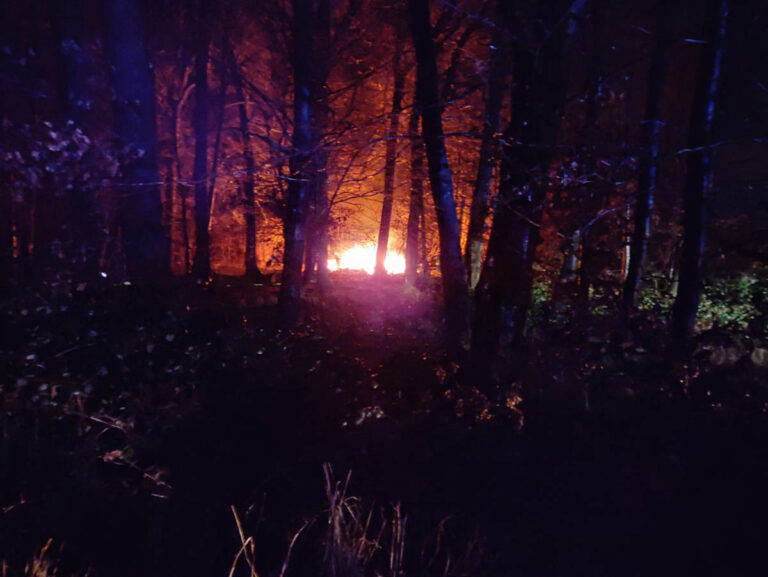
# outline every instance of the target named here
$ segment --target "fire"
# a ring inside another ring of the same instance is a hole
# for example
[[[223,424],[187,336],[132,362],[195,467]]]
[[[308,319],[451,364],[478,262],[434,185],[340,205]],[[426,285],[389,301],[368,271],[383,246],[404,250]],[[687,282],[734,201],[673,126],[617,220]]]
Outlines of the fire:
[[[358,244],[347,250],[339,257],[328,260],[328,270],[335,271],[342,269],[347,270],[363,270],[369,274],[373,274],[375,270],[376,260],[376,246],[371,244],[367,245],[360,245]],[[387,274],[403,274],[405,271],[405,258],[403,254],[393,251],[388,251],[383,264]]]

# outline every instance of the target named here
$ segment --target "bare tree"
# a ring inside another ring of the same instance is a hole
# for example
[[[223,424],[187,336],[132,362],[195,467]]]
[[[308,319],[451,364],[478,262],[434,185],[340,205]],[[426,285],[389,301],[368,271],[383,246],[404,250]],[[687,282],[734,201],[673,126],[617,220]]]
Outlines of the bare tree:
[[[518,45],[514,52],[514,76],[512,84],[511,121],[505,133],[497,205],[486,258],[476,293],[476,315],[473,348],[478,352],[494,352],[501,346],[514,346],[522,340],[532,289],[532,265],[539,237],[539,228],[546,187],[546,178],[553,149],[558,135],[569,77],[569,57],[578,28],[575,23],[584,9],[585,0],[576,0],[567,4],[548,5],[539,18],[550,26],[545,35],[535,38],[530,46]],[[512,28],[514,20],[508,12],[506,25]]]
[[[393,63],[394,73],[394,86],[391,113],[386,145],[384,183],[384,190],[380,223],[378,238],[375,270],[377,274],[385,274],[384,264],[388,248],[388,244],[393,205],[395,182],[395,175],[397,155],[397,141],[399,129],[400,116],[404,96],[405,78],[405,70],[401,60],[403,31],[401,26],[397,25],[394,59]]]
[[[413,285],[417,280],[420,252],[423,257],[424,250],[420,248],[420,239],[424,237],[419,232],[424,229],[422,225],[423,217],[423,196],[424,144],[419,128],[421,113],[418,106],[415,102],[411,111],[409,122],[409,138],[411,143],[410,166],[410,190],[409,209],[406,236],[406,262],[405,279],[408,284]]]
[[[409,0],[410,18],[417,65],[417,98],[422,117],[422,131],[425,144],[431,188],[436,210],[440,244],[440,262],[445,304],[445,311],[448,345],[451,354],[457,354],[467,338],[468,322],[468,304],[464,269],[460,247],[460,229],[453,192],[452,174],[448,161],[442,123],[439,93],[439,81],[429,13],[429,0]]]
[[[662,121],[661,107],[668,68],[669,16],[664,3],[660,3],[657,9],[656,28],[654,32],[654,44],[649,74],[644,117],[642,131],[642,150],[640,160],[637,195],[634,212],[634,227],[630,247],[629,260],[623,294],[622,306],[625,314],[629,314],[635,306],[637,292],[640,286],[648,250],[648,241],[650,236],[651,216],[658,179],[660,144],[659,140]]]
[[[494,169],[498,163],[498,146],[497,135],[500,125],[501,110],[505,83],[505,67],[507,52],[507,41],[502,27],[497,25],[490,48],[490,59],[487,75],[484,121],[477,175],[470,210],[470,219],[464,252],[467,272],[468,288],[473,289],[479,280],[482,261],[489,205],[489,198]],[[497,0],[497,14],[501,14],[503,0]]]
[[[195,99],[194,116],[195,149],[193,178],[194,182],[195,209],[196,250],[193,268],[193,272],[198,278],[207,279],[210,275],[210,244],[209,233],[211,202],[207,184],[207,157],[208,147],[207,143],[208,121],[208,67],[210,36],[210,0],[199,0],[198,9],[198,30],[194,68]]]
[[[293,0],[294,12],[294,115],[293,148],[290,163],[290,177],[284,217],[284,235],[285,245],[283,263],[283,271],[278,303],[280,324],[285,328],[290,328],[298,322],[300,306],[301,272],[305,242],[306,207],[310,184],[311,148],[312,144],[311,123],[312,11],[312,0]]]
[[[689,148],[683,200],[683,242],[679,268],[679,284],[670,322],[670,332],[677,352],[682,352],[693,330],[700,297],[701,267],[705,238],[705,203],[713,187],[713,140],[715,111],[718,97],[727,26],[728,0],[711,0],[711,41],[702,47],[702,60],[691,113],[688,140]]]

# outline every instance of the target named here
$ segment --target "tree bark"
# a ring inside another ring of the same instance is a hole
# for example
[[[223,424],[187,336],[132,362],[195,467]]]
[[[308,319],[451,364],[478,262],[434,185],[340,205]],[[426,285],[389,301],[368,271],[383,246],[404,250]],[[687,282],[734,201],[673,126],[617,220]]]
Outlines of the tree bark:
[[[410,159],[411,163],[410,169],[411,173],[409,208],[406,237],[406,264],[405,279],[407,284],[414,285],[418,277],[418,271],[420,260],[420,230],[423,208],[423,170],[424,160],[423,141],[419,130],[420,112],[418,105],[414,101],[409,120],[409,138],[411,145]]]
[[[728,0],[712,0],[711,41],[703,50],[701,67],[692,105],[688,140],[689,148],[683,200],[683,243],[679,269],[679,284],[670,322],[670,330],[674,348],[678,353],[684,350],[693,331],[699,302],[702,258],[705,242],[705,205],[713,186],[713,141],[715,110],[718,97],[727,25]]]
[[[514,78],[512,83],[511,120],[505,134],[502,156],[498,199],[488,249],[475,300],[476,313],[473,349],[491,354],[501,348],[514,348],[522,341],[532,290],[532,267],[539,236],[539,226],[546,189],[546,179],[553,148],[556,143],[569,79],[569,56],[576,33],[575,21],[584,9],[584,0],[574,0],[565,11],[566,19],[553,18],[562,12],[549,13],[554,33],[544,38],[541,49],[534,51],[520,47],[515,50]]]
[[[324,140],[328,132],[330,115],[328,78],[330,71],[331,47],[331,0],[318,0],[314,28],[315,40],[313,49],[314,61],[311,88],[312,107],[311,111],[312,131],[314,141],[312,161],[312,177],[310,191],[311,214],[308,214],[305,277],[305,282],[309,282],[315,277],[322,287],[328,283],[328,248],[329,242],[330,208],[328,197],[328,166],[329,152]]]
[[[159,279],[167,276],[169,268],[169,245],[162,228],[162,216],[157,159],[157,142],[153,78],[147,57],[140,3],[136,0],[105,0],[103,4],[108,27],[108,40],[111,48],[114,122],[114,129],[120,147],[133,153],[121,166],[121,194],[120,219],[122,228],[127,272],[133,281]]]
[[[215,204],[215,193],[221,145],[221,141],[224,124],[227,87],[227,69],[226,62],[223,62],[220,71],[219,92],[217,102],[217,120],[216,133],[213,146],[213,155],[208,182],[208,196],[210,199],[210,214],[209,218],[213,218],[216,209]]]
[[[294,14],[294,113],[293,148],[290,163],[291,178],[288,187],[284,220],[284,238],[285,244],[281,285],[279,297],[279,323],[284,328],[291,328],[297,324],[300,310],[301,271],[305,241],[305,224],[307,199],[309,191],[312,136],[311,132],[312,0],[293,0]]]
[[[193,173],[195,204],[195,233],[196,249],[193,267],[193,275],[199,279],[208,280],[210,276],[210,237],[209,233],[211,200],[208,193],[207,179],[208,173],[207,167],[208,99],[208,67],[210,36],[210,20],[209,0],[199,0],[198,9],[198,31],[194,70],[195,97],[194,118],[195,151]]]
[[[464,252],[467,272],[468,287],[471,291],[478,284],[485,242],[486,222],[488,215],[490,190],[494,170],[498,161],[498,144],[496,136],[499,130],[501,111],[505,82],[506,41],[500,28],[496,28],[491,49],[486,92],[484,121],[477,176],[471,203],[469,224]],[[497,0],[497,13],[501,14],[503,0]]]
[[[597,174],[597,155],[595,151],[601,141],[599,122],[600,107],[597,100],[603,76],[603,47],[602,38],[604,34],[602,0],[591,0],[591,26],[587,40],[589,48],[587,71],[587,80],[585,121],[582,130],[584,140],[583,149],[589,150],[584,161],[584,172],[589,175]],[[578,317],[588,314],[590,289],[600,268],[592,230],[593,223],[584,223],[574,235],[580,235],[581,256],[578,260],[576,310]],[[598,179],[597,179],[578,190],[578,195],[584,199],[588,214],[599,212],[605,197],[599,189],[603,187]]]
[[[376,274],[386,274],[384,264],[387,253],[394,197],[396,162],[397,158],[397,141],[399,129],[400,116],[404,96],[405,72],[401,62],[402,42],[402,31],[398,25],[393,68],[394,66],[394,86],[391,115],[386,145],[383,201],[378,238],[375,270]]]
[[[262,279],[262,274],[258,267],[257,256],[257,209],[255,195],[255,161],[251,142],[248,111],[242,80],[241,71],[232,47],[228,45],[228,55],[233,84],[235,89],[238,106],[240,132],[243,148],[243,158],[245,166],[245,173],[241,180],[241,184],[245,199],[246,244],[245,255],[245,276],[252,279]]]
[[[417,95],[422,117],[422,124],[431,188],[436,210],[440,243],[441,274],[444,293],[447,343],[450,354],[456,356],[464,346],[467,337],[468,323],[468,305],[464,269],[460,247],[460,231],[453,194],[452,174],[447,157],[438,90],[439,80],[434,47],[432,40],[428,0],[409,0],[409,7],[413,39],[417,64]]]
[[[634,308],[646,261],[655,193],[658,181],[660,140],[660,131],[662,123],[661,108],[668,66],[669,22],[668,12],[661,3],[658,8],[653,53],[649,72],[647,96],[642,131],[642,144],[638,180],[638,192],[635,204],[634,217],[634,228],[630,242],[629,257],[622,301],[623,312],[627,316]]]

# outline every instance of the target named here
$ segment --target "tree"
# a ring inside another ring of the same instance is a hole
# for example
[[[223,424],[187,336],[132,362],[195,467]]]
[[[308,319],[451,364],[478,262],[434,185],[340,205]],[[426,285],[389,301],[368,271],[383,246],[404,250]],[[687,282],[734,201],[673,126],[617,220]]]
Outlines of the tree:
[[[314,139],[312,163],[312,178],[309,202],[311,211],[308,215],[305,276],[305,280],[309,281],[317,270],[317,280],[323,285],[328,281],[328,255],[330,208],[328,196],[328,169],[329,152],[327,144],[324,140],[328,135],[330,125],[329,84],[331,49],[331,0],[318,0],[315,21],[314,61],[311,86],[311,107],[312,132]]]
[[[679,268],[679,284],[670,322],[670,331],[676,351],[682,353],[693,330],[699,303],[702,257],[705,241],[705,205],[713,187],[713,143],[715,112],[718,98],[727,27],[728,9],[728,0],[711,0],[710,6],[712,11],[711,20],[710,42],[702,48],[702,59],[692,105],[688,138],[688,155],[683,200],[683,242]]]
[[[420,248],[420,227],[423,220],[423,185],[424,145],[419,128],[421,115],[417,102],[414,102],[409,119],[409,139],[411,144],[410,163],[410,187],[409,208],[406,235],[406,251],[405,255],[406,261],[405,282],[413,286],[417,280],[420,252],[423,258],[423,252]]]
[[[651,218],[658,179],[659,166],[660,132],[662,121],[661,107],[668,66],[669,16],[662,2],[657,9],[656,27],[654,35],[654,44],[649,72],[645,109],[642,132],[642,149],[640,159],[638,182],[638,191],[634,211],[634,229],[631,239],[629,260],[623,294],[622,305],[624,314],[629,314],[635,306],[637,292],[640,286],[648,250],[648,242],[650,235]]]
[[[467,272],[468,288],[473,289],[479,280],[482,263],[489,204],[489,198],[494,169],[498,163],[498,147],[497,134],[499,130],[502,104],[505,82],[505,68],[507,52],[505,34],[501,26],[497,26],[490,47],[490,62],[488,66],[484,118],[481,147],[476,180],[471,203],[469,224],[464,252]],[[497,0],[497,13],[500,14],[504,4],[503,0]]]
[[[240,134],[242,142],[245,171],[242,176],[241,183],[245,199],[246,243],[245,250],[245,273],[248,278],[260,280],[262,276],[258,267],[257,256],[257,221],[256,216],[257,210],[255,190],[255,174],[256,168],[249,126],[248,103],[244,93],[240,67],[234,52],[231,47],[227,46],[227,55],[230,65],[230,70],[237,100]]]
[[[453,193],[452,173],[448,161],[445,144],[438,87],[439,80],[430,22],[429,0],[409,0],[410,19],[417,64],[417,100],[422,114],[422,129],[425,145],[431,189],[436,210],[440,244],[440,263],[445,305],[446,326],[449,351],[453,354],[457,354],[467,336],[468,324],[468,305],[465,281],[465,274],[460,247],[460,230]]]
[[[405,78],[405,72],[402,62],[402,26],[396,24],[396,39],[393,65],[394,71],[394,86],[390,122],[387,137],[386,148],[384,182],[384,190],[380,223],[378,238],[375,270],[377,274],[385,274],[384,262],[387,254],[395,184],[395,173],[397,157],[397,144],[400,116],[404,96]]]
[[[152,73],[147,57],[140,2],[136,0],[108,0],[103,3],[106,18],[112,65],[113,105],[113,125],[118,144],[123,154],[121,165],[119,219],[121,224],[127,272],[133,280],[157,279],[167,275],[169,268],[169,245],[163,232],[157,160],[157,144],[153,82]]]
[[[514,76],[512,84],[511,119],[504,136],[498,198],[486,258],[475,298],[476,314],[473,347],[477,352],[494,352],[501,346],[514,346],[522,340],[532,289],[532,267],[537,244],[550,160],[560,127],[569,76],[569,57],[577,29],[576,22],[584,8],[585,0],[574,0],[564,9],[561,3],[538,17],[548,24],[549,30],[535,38],[530,46],[518,45],[514,51]],[[508,11],[506,25],[513,29],[512,13]]]
[[[292,151],[290,162],[290,176],[284,216],[284,243],[283,271],[278,303],[280,323],[283,328],[290,328],[298,322],[300,305],[301,273],[305,242],[306,207],[310,184],[310,170],[312,138],[311,127],[312,9],[312,0],[293,0],[294,14],[293,38],[294,48],[294,121]]]
[[[211,200],[208,189],[207,175],[208,149],[207,141],[208,125],[208,69],[211,17],[210,0],[199,0],[198,9],[198,30],[193,78],[195,86],[194,126],[195,140],[194,169],[193,173],[195,205],[196,250],[193,268],[193,272],[198,278],[207,280],[210,275],[210,239],[209,230],[210,222]]]

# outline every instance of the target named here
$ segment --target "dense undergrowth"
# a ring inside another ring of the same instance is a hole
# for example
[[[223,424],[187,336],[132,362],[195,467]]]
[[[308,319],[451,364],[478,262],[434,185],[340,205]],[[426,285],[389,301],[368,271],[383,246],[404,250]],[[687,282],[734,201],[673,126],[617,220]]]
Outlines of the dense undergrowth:
[[[432,293],[403,290],[398,278],[375,281],[349,274],[335,277],[329,290],[308,289],[304,324],[290,334],[275,329],[275,289],[231,279],[204,288],[186,281],[154,288],[57,280],[7,291],[2,304],[0,486],[0,554],[5,575],[218,575],[389,575],[627,575],[655,573],[747,574],[759,567],[768,480],[768,396],[765,345],[760,336],[711,329],[700,334],[687,364],[668,362],[664,323],[647,312],[625,327],[615,315],[602,314],[583,319],[539,319],[523,358],[500,359],[476,374],[444,359]]]

